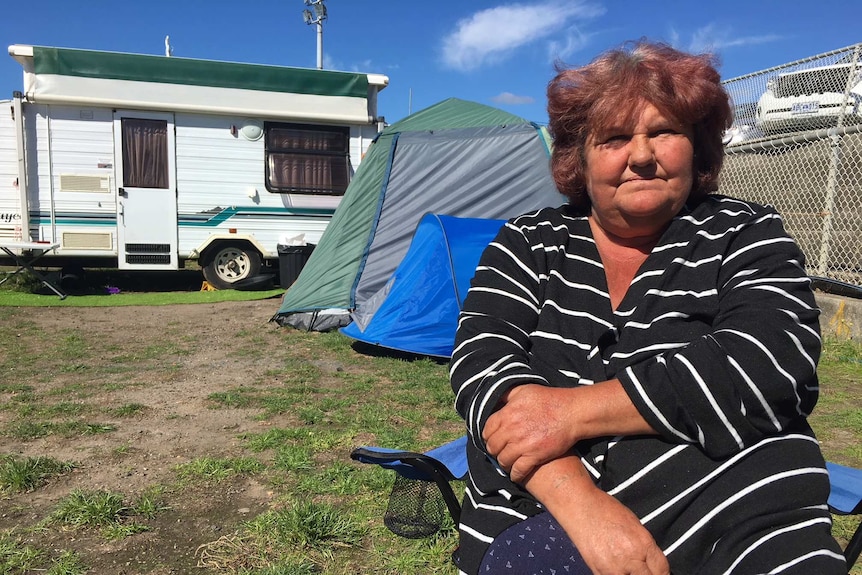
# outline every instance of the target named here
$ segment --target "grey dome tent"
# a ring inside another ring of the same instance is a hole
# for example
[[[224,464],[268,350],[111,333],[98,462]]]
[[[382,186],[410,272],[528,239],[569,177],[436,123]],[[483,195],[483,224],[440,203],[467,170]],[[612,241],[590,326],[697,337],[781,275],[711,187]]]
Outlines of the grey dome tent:
[[[505,219],[546,206],[556,206],[565,202],[554,186],[549,169],[550,141],[546,130],[513,114],[485,105],[452,98],[443,101],[400,120],[383,130],[372,143],[328,226],[295,282],[289,287],[273,320],[296,328],[324,331],[350,324],[350,313],[381,291],[407,251],[418,222],[427,213],[473,218]]]

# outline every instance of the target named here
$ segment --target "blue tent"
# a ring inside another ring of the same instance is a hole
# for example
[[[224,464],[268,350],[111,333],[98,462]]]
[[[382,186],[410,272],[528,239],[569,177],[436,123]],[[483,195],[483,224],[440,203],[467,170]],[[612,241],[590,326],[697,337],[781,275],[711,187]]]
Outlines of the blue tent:
[[[461,218],[446,215],[426,214],[419,222],[406,254],[384,287],[353,315],[353,322],[339,331],[356,340],[394,350],[444,358],[451,357],[459,312],[482,252],[506,221],[497,219]]]

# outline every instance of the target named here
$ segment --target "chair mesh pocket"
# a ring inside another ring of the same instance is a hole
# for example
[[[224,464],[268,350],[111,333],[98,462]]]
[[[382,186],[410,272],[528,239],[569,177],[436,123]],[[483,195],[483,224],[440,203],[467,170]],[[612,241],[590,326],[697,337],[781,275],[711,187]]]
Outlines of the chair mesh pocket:
[[[444,501],[439,489],[434,482],[412,479],[408,479],[396,474],[395,482],[390,495],[387,509],[384,515],[384,525],[396,535],[407,538],[416,539],[430,536],[437,532],[442,525],[444,514]]]

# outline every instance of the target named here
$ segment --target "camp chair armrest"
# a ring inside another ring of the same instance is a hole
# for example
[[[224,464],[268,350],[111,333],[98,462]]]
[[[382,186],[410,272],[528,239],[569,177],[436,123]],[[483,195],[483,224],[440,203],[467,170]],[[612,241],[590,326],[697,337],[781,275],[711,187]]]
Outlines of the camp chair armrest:
[[[360,447],[353,450],[350,455],[351,459],[364,463],[376,464],[382,467],[393,470],[403,477],[410,479],[433,482],[437,485],[453,521],[457,525],[460,520],[461,505],[449,482],[460,479],[454,476],[446,466],[438,460],[425,454],[377,447]]]
[[[376,464],[392,470],[409,479],[417,479],[429,481],[434,481],[434,476],[438,474],[442,476],[448,481],[456,479],[440,461],[421,453],[376,447],[357,447],[350,454],[351,459],[364,463]]]

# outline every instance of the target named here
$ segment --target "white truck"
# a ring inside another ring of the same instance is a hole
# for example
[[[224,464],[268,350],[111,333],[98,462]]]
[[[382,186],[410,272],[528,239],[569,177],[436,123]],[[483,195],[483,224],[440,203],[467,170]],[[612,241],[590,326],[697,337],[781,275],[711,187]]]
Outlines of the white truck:
[[[8,53],[23,66],[23,90],[0,103],[0,240],[60,243],[58,248],[42,257],[41,264],[52,267],[99,267],[126,270],[182,270],[187,260],[197,260],[207,281],[219,290],[255,277],[277,261],[280,242],[315,244],[319,240],[363,155],[385,121],[377,112],[377,95],[389,82],[383,75],[12,44]]]

